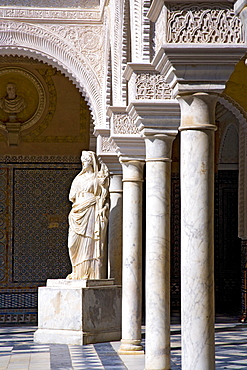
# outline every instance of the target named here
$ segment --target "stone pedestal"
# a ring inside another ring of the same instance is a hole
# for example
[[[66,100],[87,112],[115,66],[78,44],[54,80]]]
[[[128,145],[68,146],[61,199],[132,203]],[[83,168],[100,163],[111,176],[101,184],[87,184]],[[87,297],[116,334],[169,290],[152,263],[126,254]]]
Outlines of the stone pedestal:
[[[121,287],[114,284],[114,279],[96,280],[64,280],[47,280],[47,287],[39,287],[38,296],[38,329],[33,336],[36,343],[53,343],[79,345],[101,342],[119,340],[121,339]]]

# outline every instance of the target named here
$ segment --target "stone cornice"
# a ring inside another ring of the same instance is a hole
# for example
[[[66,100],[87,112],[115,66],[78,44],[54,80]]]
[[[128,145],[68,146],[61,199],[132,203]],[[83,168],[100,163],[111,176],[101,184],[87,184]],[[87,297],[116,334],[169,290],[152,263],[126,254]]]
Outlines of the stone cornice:
[[[152,22],[156,22],[157,18],[158,18],[162,8],[164,4],[164,0],[153,0],[149,10],[147,14],[147,16]]]
[[[111,140],[115,143],[117,147],[116,151],[119,157],[125,158],[125,160],[129,160],[133,159],[144,161],[145,157],[145,145],[144,141],[141,136],[133,135],[125,135],[127,136],[121,135],[123,136],[115,136],[111,137]]]
[[[180,109],[178,101],[170,99],[172,100],[146,101],[139,101],[131,102],[128,107],[127,110],[130,116],[138,127],[139,131],[145,130],[146,133],[156,130],[163,133],[166,132],[177,132],[180,122]]]
[[[128,81],[130,80],[132,73],[142,72],[144,73],[155,72],[155,69],[153,65],[149,63],[127,63],[127,65],[123,74],[124,78]]]

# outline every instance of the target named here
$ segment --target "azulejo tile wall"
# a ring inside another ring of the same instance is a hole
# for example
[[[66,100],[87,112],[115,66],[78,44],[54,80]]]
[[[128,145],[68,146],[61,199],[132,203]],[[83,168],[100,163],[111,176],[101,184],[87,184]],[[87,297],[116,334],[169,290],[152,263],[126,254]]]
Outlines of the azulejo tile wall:
[[[37,323],[37,287],[45,285],[47,278],[64,278],[71,270],[67,247],[67,238],[68,226],[67,217],[71,206],[68,200],[68,195],[71,183],[76,174],[80,171],[79,159],[58,157],[54,158],[27,158],[26,164],[22,157],[0,163],[0,323]]]

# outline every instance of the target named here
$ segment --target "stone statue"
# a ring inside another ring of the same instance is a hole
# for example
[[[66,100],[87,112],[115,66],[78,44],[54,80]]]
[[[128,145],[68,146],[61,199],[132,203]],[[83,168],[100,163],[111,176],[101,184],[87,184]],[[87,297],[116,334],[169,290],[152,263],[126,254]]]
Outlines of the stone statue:
[[[23,111],[26,107],[27,106],[24,98],[20,96],[16,95],[16,85],[13,83],[9,82],[6,86],[6,90],[7,94],[5,97],[0,99],[0,108],[6,113],[10,115],[17,114]]]
[[[69,195],[69,199],[73,203],[71,211],[69,215],[69,226],[68,243],[69,253],[72,265],[72,273],[67,276],[67,279],[96,279],[105,278],[103,262],[105,253],[106,233],[109,209],[108,198],[109,176],[107,166],[103,163],[98,161],[95,153],[91,151],[82,151],[81,159],[82,165],[82,170],[75,178],[72,183]]]

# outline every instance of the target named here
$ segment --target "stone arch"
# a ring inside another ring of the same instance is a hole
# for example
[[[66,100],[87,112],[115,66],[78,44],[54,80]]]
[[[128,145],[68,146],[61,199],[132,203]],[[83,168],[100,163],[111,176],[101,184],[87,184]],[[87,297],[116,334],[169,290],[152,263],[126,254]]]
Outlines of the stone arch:
[[[239,222],[238,233],[240,238],[245,238],[247,234],[246,219],[246,162],[245,157],[246,159],[247,122],[247,118],[246,114],[242,108],[232,99],[226,95],[222,95],[218,100],[220,104],[224,111],[231,112],[235,118],[235,122],[239,124],[239,192],[238,196],[239,200],[238,211],[238,224]],[[216,111],[216,118],[217,116],[217,109]]]
[[[34,58],[47,63],[55,67],[63,73],[73,82],[85,98],[92,113],[93,118],[96,126],[102,124],[102,101],[100,95],[100,84],[93,70],[89,64],[78,50],[64,39],[40,26],[22,22],[6,21],[0,22],[0,55],[9,55],[26,56]]]
[[[219,163],[235,163],[235,164],[239,162],[239,139],[238,130],[235,124],[233,123],[229,123],[226,128],[221,141],[221,146],[219,156]]]

